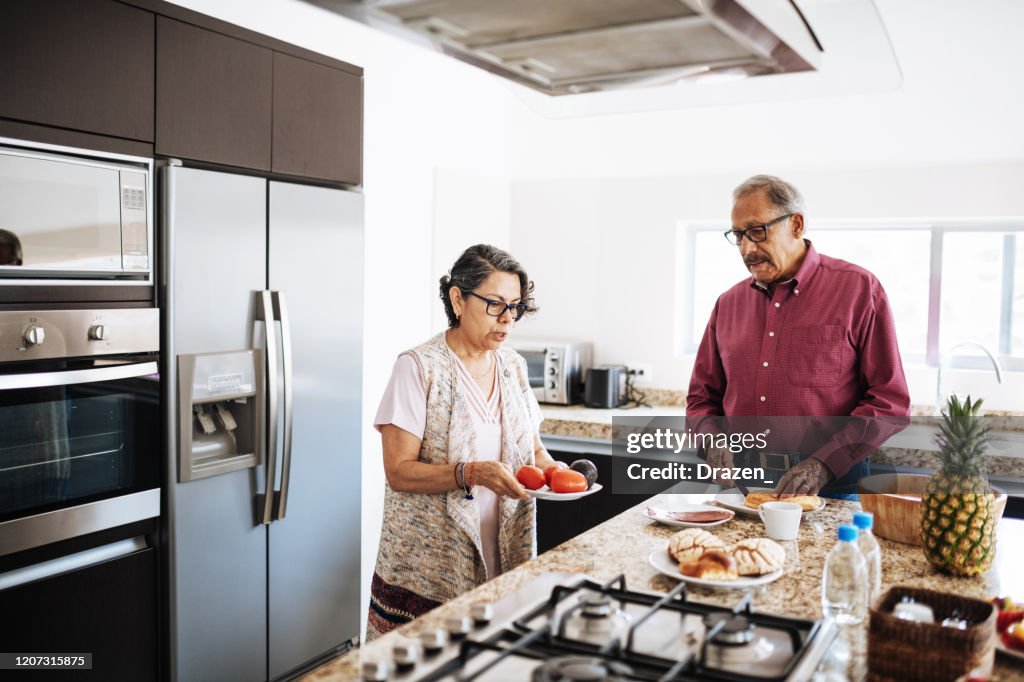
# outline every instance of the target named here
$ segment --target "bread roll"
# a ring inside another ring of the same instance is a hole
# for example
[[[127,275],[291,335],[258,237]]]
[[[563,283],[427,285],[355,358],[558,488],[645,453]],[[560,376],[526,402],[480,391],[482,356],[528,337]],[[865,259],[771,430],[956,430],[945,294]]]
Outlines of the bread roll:
[[[804,495],[785,498],[781,498],[771,491],[760,491],[750,493],[745,497],[744,502],[745,506],[754,509],[758,509],[762,504],[767,502],[778,501],[797,504],[805,511],[813,511],[819,508],[821,500],[817,495]]]
[[[688,576],[707,580],[730,581],[738,578],[737,564],[733,557],[722,550],[707,550],[698,558],[685,560],[680,563],[679,568],[680,572]]]
[[[785,561],[785,550],[778,544],[769,538],[749,538],[736,543],[728,549],[737,564],[738,574],[746,576],[755,576],[768,574],[783,568]]]
[[[679,562],[689,559],[698,559],[706,551],[712,549],[725,550],[725,543],[720,539],[706,530],[699,528],[687,528],[676,533],[670,538],[668,550],[674,561]]]

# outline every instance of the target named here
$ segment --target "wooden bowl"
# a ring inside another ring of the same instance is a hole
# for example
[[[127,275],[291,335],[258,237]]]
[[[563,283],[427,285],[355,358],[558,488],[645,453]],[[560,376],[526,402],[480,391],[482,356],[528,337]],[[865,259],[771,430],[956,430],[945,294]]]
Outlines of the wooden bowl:
[[[930,475],[895,473],[868,476],[858,481],[858,489],[861,507],[874,515],[873,531],[876,536],[897,542],[915,546],[922,546],[920,534],[921,514],[921,496],[926,487]],[[993,487],[995,495],[995,507],[996,523],[1001,518],[1007,502],[1007,494]]]

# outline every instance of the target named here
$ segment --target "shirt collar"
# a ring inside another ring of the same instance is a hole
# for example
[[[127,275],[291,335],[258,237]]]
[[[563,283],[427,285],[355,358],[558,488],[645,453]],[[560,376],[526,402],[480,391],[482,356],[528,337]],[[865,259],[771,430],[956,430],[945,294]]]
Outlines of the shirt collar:
[[[804,239],[807,246],[807,250],[802,263],[796,274],[789,280],[779,284],[787,284],[792,283],[796,286],[802,283],[806,286],[807,282],[820,263],[820,257],[809,239]],[[760,283],[753,277],[751,279],[751,286],[756,289],[764,292],[768,292],[768,287]]]

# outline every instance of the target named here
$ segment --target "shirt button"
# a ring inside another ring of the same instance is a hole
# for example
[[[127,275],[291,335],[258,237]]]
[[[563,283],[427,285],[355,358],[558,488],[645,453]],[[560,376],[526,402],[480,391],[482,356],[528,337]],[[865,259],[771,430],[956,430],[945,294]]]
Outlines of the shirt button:
[[[766,402],[766,396],[760,396],[760,401],[764,402],[765,400]]]
[[[795,295],[799,295],[799,290],[797,289],[794,290]]]
[[[766,367],[768,367],[768,363],[769,364],[766,360],[764,363],[763,361],[763,366]]]
[[[769,336],[772,337],[776,336],[775,335],[775,333],[773,332],[769,332]]]
[[[777,302],[773,305],[777,308],[779,308],[781,303]]]

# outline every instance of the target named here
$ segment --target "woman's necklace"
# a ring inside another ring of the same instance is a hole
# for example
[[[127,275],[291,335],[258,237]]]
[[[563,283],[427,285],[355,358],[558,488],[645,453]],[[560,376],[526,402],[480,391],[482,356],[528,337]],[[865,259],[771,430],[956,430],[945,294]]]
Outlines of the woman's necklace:
[[[479,373],[469,372],[474,379],[479,380],[483,378],[493,370],[494,362],[494,353],[489,351],[489,360],[488,364],[487,369]]]

